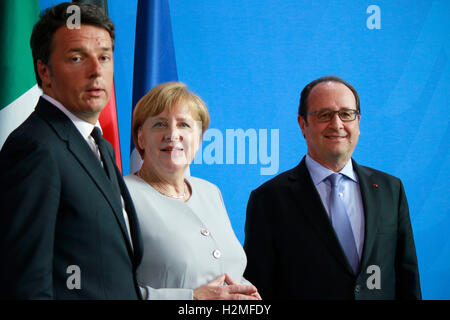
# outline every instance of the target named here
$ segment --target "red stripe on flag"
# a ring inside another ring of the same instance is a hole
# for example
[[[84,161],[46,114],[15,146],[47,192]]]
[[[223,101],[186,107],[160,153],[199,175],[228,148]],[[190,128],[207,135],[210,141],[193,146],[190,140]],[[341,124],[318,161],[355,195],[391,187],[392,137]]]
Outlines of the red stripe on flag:
[[[115,151],[116,163],[121,173],[122,172],[121,159],[120,146],[118,126],[117,114],[115,98],[115,94],[114,83],[111,91],[111,95],[110,99],[108,103],[101,113],[99,119],[100,124],[102,128],[104,138],[109,141],[112,145]]]

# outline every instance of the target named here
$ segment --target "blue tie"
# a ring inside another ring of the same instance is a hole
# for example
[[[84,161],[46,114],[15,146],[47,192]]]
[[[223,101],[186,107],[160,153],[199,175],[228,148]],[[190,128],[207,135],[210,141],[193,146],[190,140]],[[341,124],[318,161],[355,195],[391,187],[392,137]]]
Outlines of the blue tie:
[[[343,177],[341,174],[334,173],[327,177],[331,184],[330,201],[330,215],[333,227],[336,233],[347,258],[355,274],[357,274],[359,266],[359,259],[355,241],[349,218],[348,217],[343,201],[339,195],[339,187]]]

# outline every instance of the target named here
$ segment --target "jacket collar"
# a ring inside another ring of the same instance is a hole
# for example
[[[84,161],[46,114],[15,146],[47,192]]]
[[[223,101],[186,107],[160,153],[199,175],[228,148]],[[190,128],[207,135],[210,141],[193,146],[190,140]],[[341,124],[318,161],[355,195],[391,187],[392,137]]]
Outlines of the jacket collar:
[[[45,99],[40,98],[35,111],[45,121],[49,124],[59,138],[67,143],[67,148],[85,170],[100,190],[112,208],[115,217],[120,226],[122,233],[125,238],[130,256],[133,256],[133,250],[129,241],[128,233],[123,216],[121,200],[116,196],[117,194],[112,185],[104,170],[101,166],[97,158],[89,147],[87,143],[70,119],[60,110]],[[109,156],[113,158],[111,154]]]

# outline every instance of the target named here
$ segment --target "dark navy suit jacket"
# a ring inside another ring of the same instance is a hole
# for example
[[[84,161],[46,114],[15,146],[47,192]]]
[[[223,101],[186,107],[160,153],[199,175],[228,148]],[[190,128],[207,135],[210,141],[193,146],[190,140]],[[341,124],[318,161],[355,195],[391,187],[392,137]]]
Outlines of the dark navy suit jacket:
[[[133,203],[119,171],[115,165],[116,174],[130,224],[131,234],[134,249],[131,247],[122,211],[121,199],[96,157],[84,139],[68,117],[49,102],[41,97],[35,110],[25,122],[9,135],[0,153],[0,259],[0,297],[4,299],[140,299],[141,295],[136,279],[136,269],[142,257],[142,242]],[[80,289],[72,288],[74,271],[68,266],[78,266]],[[108,144],[109,157],[115,164],[112,146]]]
[[[244,247],[249,261],[244,276],[257,287],[263,299],[420,299],[421,295],[417,260],[407,201],[402,183],[399,179],[385,173],[359,165],[352,159],[354,169],[358,175],[365,217],[365,238],[359,273],[355,276],[340,245],[318,193],[307,170],[304,157],[298,166],[277,176],[252,192],[247,206],[246,234]],[[372,288],[378,275],[380,288]],[[376,274],[370,266],[378,266],[380,271]]]

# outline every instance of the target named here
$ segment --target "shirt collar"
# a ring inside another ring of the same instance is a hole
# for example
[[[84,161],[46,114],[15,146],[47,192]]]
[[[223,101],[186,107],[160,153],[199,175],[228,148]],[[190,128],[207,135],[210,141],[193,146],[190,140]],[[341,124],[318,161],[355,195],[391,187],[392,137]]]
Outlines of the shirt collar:
[[[52,104],[64,113],[73,123],[83,137],[86,141],[89,137],[94,128],[94,127],[98,127],[101,131],[103,133],[98,119],[95,125],[92,124],[86,121],[81,119],[73,114],[58,101],[51,97],[45,94],[42,94],[42,97]]]
[[[330,175],[334,173],[333,171],[323,166],[319,163],[313,159],[307,154],[305,160],[308,171],[309,171],[314,184],[317,185],[325,179]],[[358,179],[356,174],[353,169],[351,158],[344,167],[339,173],[340,173],[358,184]]]

